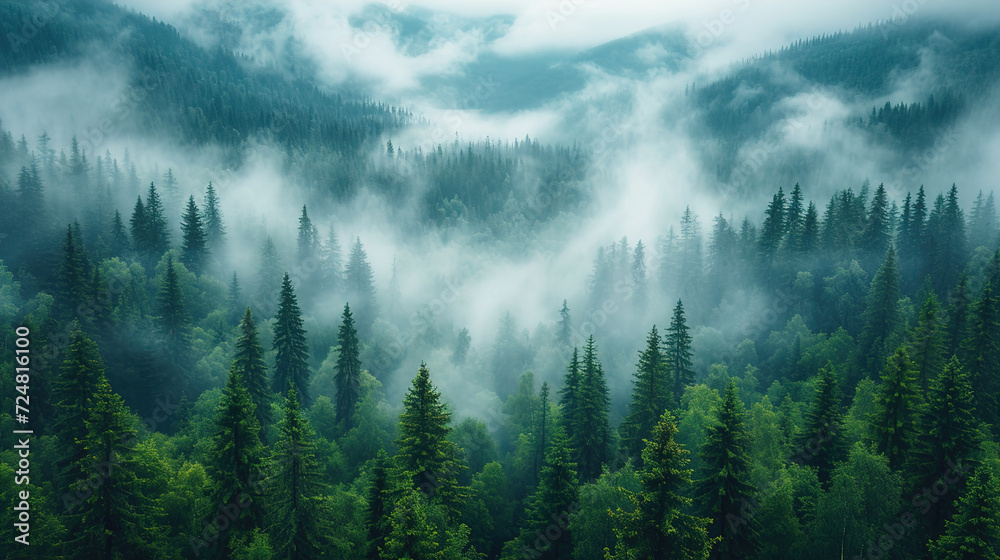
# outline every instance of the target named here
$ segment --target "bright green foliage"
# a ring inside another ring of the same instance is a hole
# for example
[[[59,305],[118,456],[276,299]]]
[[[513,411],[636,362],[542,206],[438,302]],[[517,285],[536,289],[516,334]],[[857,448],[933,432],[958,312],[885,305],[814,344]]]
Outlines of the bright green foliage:
[[[682,301],[678,300],[673,312],[671,322],[665,337],[666,353],[669,371],[673,377],[673,401],[675,405],[679,406],[681,398],[686,387],[694,382],[694,373],[691,359],[692,355],[691,346],[692,339],[688,332]]]
[[[149,496],[144,496],[139,475],[144,469],[136,452],[138,418],[129,411],[120,396],[113,392],[107,380],[102,375],[93,393],[85,422],[86,434],[79,442],[86,451],[77,461],[79,471],[97,471],[101,475],[95,478],[83,478],[73,484],[76,497],[87,496],[84,500],[72,504],[75,522],[72,526],[70,539],[66,544],[66,557],[74,559],[113,558],[162,558],[164,530],[158,526],[159,510]]]
[[[793,456],[792,460],[800,464],[814,467],[818,470],[819,480],[825,484],[828,480],[837,462],[844,458],[846,449],[844,440],[843,417],[840,402],[840,393],[833,365],[829,363],[819,371],[816,383],[816,393],[806,418],[804,429],[799,435],[797,451]]]
[[[508,491],[508,481],[500,462],[490,462],[479,472],[474,475],[470,488],[470,496],[463,514],[463,520],[470,528],[471,540],[476,549],[492,558],[498,555],[504,542],[511,538],[513,530],[513,504]]]
[[[921,305],[917,327],[914,330],[911,343],[908,350],[914,361],[916,376],[920,390],[925,393],[928,389],[931,381],[939,375],[943,368],[946,360],[945,353],[945,334],[940,305],[936,295],[931,293]]]
[[[87,434],[85,421],[90,415],[90,401],[105,378],[104,366],[97,345],[77,328],[71,335],[69,346],[64,352],[64,358],[61,370],[54,384],[56,400],[54,432],[59,441],[61,450],[60,468],[73,478],[81,476],[85,470],[77,470],[80,458],[87,452],[82,443]]]
[[[197,274],[202,273],[207,262],[208,257],[207,240],[205,229],[202,221],[202,217],[193,196],[189,197],[181,225],[182,234],[182,260],[189,270]]]
[[[272,459],[273,468],[272,497],[268,501],[274,511],[270,525],[272,537],[271,544],[274,549],[274,558],[284,560],[307,560],[324,557],[326,542],[334,529],[328,525],[329,514],[323,496],[326,488],[321,479],[322,472],[316,457],[315,435],[303,414],[295,388],[290,386],[285,402],[285,417],[281,427],[282,438],[276,444]]]
[[[267,383],[268,373],[264,355],[264,351],[259,339],[251,308],[247,307],[240,325],[240,337],[237,341],[233,365],[233,370],[243,381],[249,393],[255,408],[255,416],[261,428],[261,439],[265,442],[266,427],[272,422],[271,395]]]
[[[604,550],[614,548],[616,542],[615,529],[615,521],[609,513],[621,509],[627,512],[634,512],[635,506],[629,498],[629,492],[636,493],[642,491],[642,485],[633,463],[629,461],[621,469],[614,471],[608,469],[593,483],[584,484],[580,487],[579,511],[572,519],[573,549],[574,560],[604,560]]]
[[[649,334],[645,350],[640,353],[638,367],[635,377],[632,400],[629,406],[629,414],[622,426],[622,446],[629,456],[639,458],[645,445],[644,441],[650,437],[653,429],[664,410],[668,409],[671,394],[670,373],[662,350],[660,337],[654,324]]]
[[[638,560],[650,558],[669,558],[679,560],[706,560],[717,539],[708,538],[708,527],[712,520],[685,513],[692,500],[686,497],[691,481],[691,471],[687,469],[689,452],[674,441],[677,431],[671,413],[666,410],[643,451],[643,468],[640,475],[644,491],[627,494],[634,505],[634,511],[619,509],[611,513],[618,524],[615,530],[617,541],[614,550],[605,549],[606,560]]]
[[[336,364],[336,373],[335,380],[337,389],[336,418],[338,423],[342,422],[344,431],[348,431],[354,427],[354,414],[360,395],[360,379],[361,367],[359,342],[349,304],[345,304],[341,325],[338,332],[339,351]]]
[[[244,535],[255,528],[264,528],[261,488],[265,450],[259,438],[260,428],[256,418],[253,401],[243,379],[233,367],[230,371],[218,408],[210,473],[216,484],[213,494],[212,510],[205,514],[214,517],[220,507],[222,512],[236,508],[240,513],[232,522],[229,530],[221,534],[216,544],[223,550],[234,536]]]
[[[997,465],[994,461],[977,467],[969,480],[968,488],[957,502],[954,515],[947,520],[945,534],[931,543],[929,547],[934,560],[1000,560],[1000,491],[1000,477],[996,471]]]
[[[373,560],[378,559],[385,548],[386,540],[391,529],[388,517],[391,510],[391,499],[392,491],[390,477],[390,459],[383,449],[379,449],[372,470],[372,480],[368,492],[368,502],[366,514],[367,544],[366,559]]]
[[[878,451],[887,457],[890,468],[895,469],[899,468],[904,460],[912,444],[916,431],[915,423],[920,402],[919,384],[914,375],[914,365],[904,347],[899,347],[894,354],[888,358],[882,373],[882,379],[876,402],[877,408],[872,420],[872,430]]]
[[[275,320],[273,349],[276,351],[274,373],[272,381],[272,391],[281,394],[286,394],[289,388],[294,386],[299,397],[305,405],[310,401],[308,394],[309,373],[308,358],[308,351],[301,313],[289,276],[286,272],[282,284],[277,315]]]
[[[597,349],[592,335],[585,345],[578,396],[577,417],[574,430],[570,435],[570,441],[581,480],[592,480],[601,474],[603,464],[607,461],[610,442],[610,429],[608,423],[609,398],[603,369],[597,357]]]
[[[450,431],[449,423],[451,415],[440,400],[440,396],[431,383],[427,366],[422,363],[409,391],[404,398],[404,409],[399,419],[396,462],[398,467],[414,487],[420,489],[432,502],[444,505],[449,517],[458,518],[467,490],[459,485],[457,479],[460,470],[465,467],[459,461],[460,452],[454,444],[446,439]]]
[[[750,438],[746,430],[744,406],[737,395],[735,381],[730,380],[720,403],[714,411],[715,421],[706,431],[706,440],[700,451],[704,476],[697,483],[697,501],[702,515],[712,520],[709,530],[710,537],[721,537],[711,557],[723,560],[736,560],[754,556],[756,544],[756,524],[742,516],[746,504],[752,499],[755,489],[750,482],[751,461],[748,453]]]

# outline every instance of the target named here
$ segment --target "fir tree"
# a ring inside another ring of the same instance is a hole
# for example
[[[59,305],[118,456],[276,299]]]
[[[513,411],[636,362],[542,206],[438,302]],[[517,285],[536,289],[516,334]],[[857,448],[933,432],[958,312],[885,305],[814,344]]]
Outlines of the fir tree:
[[[539,410],[537,426],[533,426],[534,466],[534,478],[536,485],[544,462],[551,436],[550,407],[550,392],[548,382],[543,382],[540,392],[539,399]]]
[[[833,365],[829,362],[825,367],[821,368],[817,377],[815,397],[805,419],[804,431],[800,434],[798,447],[801,451],[792,459],[801,464],[817,468],[820,482],[825,484],[830,478],[832,472],[837,463],[845,458],[846,450],[843,429],[843,418],[840,402],[840,394]]]
[[[337,359],[335,381],[337,389],[336,412],[336,419],[338,423],[343,423],[345,433],[354,427],[354,420],[355,408],[360,397],[360,379],[361,373],[360,350],[358,338],[349,304],[345,304],[342,316],[342,322],[338,333],[339,353]]]
[[[81,442],[86,438],[86,422],[89,412],[89,400],[95,393],[105,375],[103,361],[96,344],[90,339],[74,324],[68,347],[64,352],[62,367],[54,383],[54,396],[56,400],[54,431],[61,448],[60,467],[70,471],[72,478],[78,478],[84,473],[71,470],[85,452]]]
[[[971,307],[971,298],[965,273],[963,272],[959,277],[955,290],[953,291],[947,315],[947,333],[946,356],[960,354],[962,345],[969,335]]]
[[[271,237],[267,236],[262,246],[260,254],[260,267],[258,271],[258,276],[256,300],[257,307],[265,318],[273,315],[275,311],[274,301],[280,298],[280,294],[282,279],[282,265],[275,245]]]
[[[570,560],[574,557],[572,536],[569,527],[571,521],[570,517],[578,506],[578,481],[575,464],[571,462],[569,446],[564,431],[557,429],[553,435],[553,440],[546,455],[545,466],[542,470],[538,488],[528,500],[525,516],[525,522],[519,539],[521,543],[521,551],[529,557],[547,560]]]
[[[629,280],[632,290],[632,296],[631,296],[633,307],[640,312],[644,312],[647,308],[648,302],[648,293],[646,275],[645,252],[645,247],[640,239],[635,248],[632,259]]]
[[[577,414],[575,429],[571,443],[581,479],[587,481],[597,478],[601,473],[603,464],[607,461],[610,442],[610,429],[608,423],[609,398],[603,369],[597,357],[597,351],[594,339],[591,334],[585,346],[577,399]]]
[[[574,348],[571,359],[567,367],[563,386],[559,393],[562,411],[561,418],[561,423],[570,442],[575,441],[578,423],[580,404],[579,396],[581,380],[581,374],[578,349]]]
[[[273,457],[275,500],[271,505],[274,509],[272,529],[275,558],[291,560],[308,560],[326,557],[327,543],[334,529],[326,521],[330,515],[324,499],[326,487],[322,480],[323,474],[316,456],[315,435],[301,409],[295,387],[290,387],[285,402],[285,416],[281,428],[282,439],[277,443]]]
[[[979,418],[995,427],[1000,429],[1000,299],[991,283],[987,281],[980,298],[972,312],[971,336],[963,343],[962,350],[965,357],[966,367],[972,378],[973,390],[976,397],[976,410]]]
[[[378,560],[385,546],[391,529],[388,518],[391,511],[391,498],[392,490],[390,478],[390,462],[385,450],[380,448],[377,453],[372,470],[372,481],[368,491],[368,504],[366,512],[367,548],[365,559],[370,560]]]
[[[145,204],[143,216],[145,224],[144,249],[154,257],[158,257],[169,248],[170,234],[167,221],[159,195],[154,184],[150,183]]]
[[[941,317],[940,305],[936,295],[931,293],[924,301],[920,309],[918,323],[913,333],[912,341],[909,347],[909,354],[913,356],[917,379],[921,393],[926,393],[929,387],[930,381],[936,378],[943,368],[945,361],[945,336],[944,327]]]
[[[744,406],[737,395],[735,380],[729,380],[722,400],[714,412],[714,421],[706,430],[706,440],[700,451],[705,477],[697,483],[698,502],[704,516],[712,520],[709,530],[709,537],[722,537],[711,557],[721,560],[738,560],[755,556],[756,541],[754,525],[746,523],[745,504],[750,503],[756,490],[750,482],[751,461],[748,452],[750,441],[744,422]]]
[[[68,226],[62,252],[63,254],[59,269],[59,278],[61,286],[61,292],[70,315],[76,317],[81,311],[81,306],[87,299],[90,275],[90,267],[79,236],[74,233],[72,226]]]
[[[693,384],[695,375],[692,367],[691,336],[689,335],[682,303],[679,299],[674,309],[670,325],[665,336],[665,344],[669,370],[673,378],[673,387],[672,396],[674,405],[679,406],[681,398],[687,386]]]
[[[319,243],[318,234],[316,229],[308,215],[307,208],[304,204],[302,209],[302,213],[299,219],[299,223],[297,243],[297,258],[300,265],[304,263],[307,259],[314,258],[318,256]]]
[[[203,205],[202,224],[203,222],[206,243],[210,250],[217,254],[221,256],[226,234],[226,230],[221,211],[220,200],[211,182],[209,182],[204,198]]]
[[[622,426],[622,446],[629,456],[639,458],[645,445],[644,440],[648,439],[662,414],[670,406],[671,396],[670,375],[657,330],[654,324],[648,336],[646,349],[640,353],[633,389],[632,401],[629,406],[629,414]]]
[[[900,319],[898,302],[900,291],[899,285],[900,281],[894,250],[891,246],[886,253],[885,260],[872,281],[864,314],[864,324],[859,343],[859,356],[864,367],[869,371],[876,370],[879,362],[883,359],[889,346],[893,341]]]
[[[261,428],[260,435],[262,442],[266,442],[266,427],[272,422],[271,401],[271,394],[267,383],[268,371],[265,359],[264,349],[259,341],[257,330],[251,309],[247,307],[239,327],[240,336],[236,344],[236,350],[232,368],[243,381],[254,404],[255,410],[255,417]]]
[[[967,491],[959,498],[954,516],[947,521],[945,534],[931,543],[929,547],[934,560],[1000,560],[1000,495],[997,491],[1000,481],[993,464],[985,464],[976,468],[969,482]]]
[[[308,352],[301,314],[289,276],[286,272],[283,278],[277,314],[275,321],[273,348],[276,352],[272,390],[280,394],[286,394],[289,388],[294,386],[298,395],[305,404],[309,402],[308,389],[309,377]]]
[[[914,375],[914,365],[904,347],[900,347],[887,360],[882,373],[882,380],[876,400],[876,411],[872,419],[872,431],[875,437],[876,449],[887,457],[890,468],[895,469],[899,467],[907,454],[914,439],[916,414],[919,407],[919,385]]]
[[[608,560],[626,560],[652,558],[668,558],[680,560],[706,560],[715,540],[709,538],[707,528],[711,520],[686,514],[692,500],[686,497],[691,481],[688,454],[674,439],[677,430],[670,412],[666,410],[643,451],[643,468],[640,474],[643,492],[625,492],[634,509],[628,511],[618,508],[610,513],[616,524],[614,531],[617,542],[613,552],[606,549],[605,556]]]
[[[186,310],[184,296],[173,260],[173,255],[168,255],[162,284],[158,296],[158,302],[159,324],[161,331],[167,339],[173,349],[186,346],[189,316]]]
[[[352,249],[351,254],[345,271],[346,299],[355,304],[354,311],[359,333],[363,337],[367,337],[377,314],[377,306],[375,297],[374,274],[371,266],[368,261],[366,253],[358,237]]]
[[[182,219],[181,229],[183,233],[182,262],[194,273],[201,274],[207,261],[208,253],[206,242],[206,235],[202,223],[202,219],[192,194],[188,200],[186,210]]]

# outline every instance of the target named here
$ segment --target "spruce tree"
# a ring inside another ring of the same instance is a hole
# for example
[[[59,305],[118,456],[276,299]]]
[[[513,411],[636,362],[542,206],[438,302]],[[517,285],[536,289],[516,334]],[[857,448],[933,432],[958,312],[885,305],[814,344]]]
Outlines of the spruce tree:
[[[957,354],[961,355],[962,345],[969,335],[971,309],[971,296],[969,292],[968,283],[966,275],[963,271],[952,294],[947,315],[946,356]]]
[[[264,318],[271,317],[275,312],[275,300],[279,299],[282,281],[282,264],[275,245],[271,237],[267,236],[262,246],[260,254],[260,266],[257,277],[257,288],[255,298],[255,304]]]
[[[170,235],[168,224],[159,195],[154,184],[150,183],[143,212],[144,232],[143,238],[144,242],[142,249],[148,252],[150,257],[157,258],[169,249]]]
[[[674,405],[679,406],[681,398],[687,386],[694,383],[695,376],[692,365],[691,336],[689,335],[682,302],[678,300],[673,312],[671,322],[665,337],[665,344],[668,364],[673,380],[672,396]]]
[[[973,389],[976,399],[977,416],[985,422],[993,426],[995,430],[1000,430],[1000,299],[991,283],[987,281],[981,295],[972,312],[971,336],[963,343],[962,349],[968,371],[972,379]]]
[[[912,340],[909,347],[909,354],[913,356],[918,384],[921,393],[926,393],[932,380],[936,378],[943,368],[945,361],[945,335],[939,302],[936,295],[931,293],[922,304],[919,313],[918,323],[913,333]]]
[[[206,243],[206,236],[202,222],[202,218],[192,194],[188,200],[186,209],[182,218],[181,229],[183,233],[182,256],[182,261],[194,274],[201,274],[207,262],[208,256],[208,251]]]
[[[1000,485],[1000,479],[993,464],[984,464],[976,468],[968,484],[968,489],[958,500],[954,515],[947,521],[944,535],[930,543],[929,547],[933,560],[1000,560],[1000,494],[997,490]]]
[[[272,422],[271,395],[267,382],[268,370],[265,360],[265,353],[259,339],[251,308],[247,307],[239,327],[240,336],[236,343],[236,350],[232,367],[244,382],[255,408],[255,417],[261,429],[260,434],[262,442],[266,442],[266,427]]]
[[[214,450],[209,470],[215,485],[212,495],[211,510],[205,514],[215,516],[220,508],[224,512],[236,508],[239,512],[236,518],[231,521],[229,530],[221,533],[219,539],[214,543],[217,551],[225,551],[233,538],[248,534],[254,529],[263,529],[265,525],[260,485],[265,449],[259,438],[260,426],[257,421],[255,407],[245,382],[235,368],[231,368],[217,410],[216,427],[213,440]]]
[[[452,519],[457,519],[465,498],[465,489],[459,486],[457,478],[462,467],[458,459],[460,450],[446,438],[450,432],[449,424],[451,416],[431,382],[426,364],[422,363],[404,399],[404,409],[400,416],[398,428],[396,463],[405,478],[433,502],[443,505]]]
[[[309,560],[326,557],[327,544],[334,528],[325,520],[331,516],[325,501],[326,485],[322,482],[323,472],[316,456],[315,435],[303,413],[294,387],[290,387],[284,404],[285,416],[281,428],[282,439],[276,444],[272,460],[273,465],[274,495],[271,505],[274,509],[272,529],[275,558],[286,560]]]
[[[377,314],[377,305],[373,271],[359,237],[352,248],[345,272],[345,284],[347,300],[354,303],[354,313],[360,336],[367,337]]]
[[[886,253],[885,259],[872,281],[864,314],[864,326],[860,337],[858,350],[860,362],[864,368],[870,371],[876,370],[886,354],[888,345],[892,343],[900,322],[900,314],[899,310],[900,280],[894,250],[891,246]]]
[[[593,334],[586,343],[581,369],[581,375],[578,393],[577,414],[574,438],[571,442],[581,480],[587,481],[595,479],[601,474],[603,465],[607,460],[610,442],[610,431],[608,419],[609,398],[603,368],[598,360],[596,347]]]
[[[809,411],[806,416],[804,430],[800,433],[798,446],[799,452],[792,460],[817,469],[820,482],[824,484],[829,480],[832,472],[837,463],[846,457],[846,447],[843,428],[843,416],[840,403],[841,397],[833,364],[829,363],[818,372],[815,395]]]
[[[906,457],[915,436],[915,427],[916,415],[920,405],[919,383],[914,374],[914,365],[905,348],[901,346],[887,360],[881,376],[881,383],[876,400],[876,410],[871,420],[871,426],[878,452],[883,454],[887,457],[890,469],[898,469]]]
[[[543,382],[539,396],[539,412],[537,425],[533,427],[534,467],[534,480],[537,485],[540,472],[545,461],[547,449],[550,443],[551,436],[550,401],[550,392],[548,382]]]
[[[64,304],[68,310],[71,317],[76,317],[81,312],[81,305],[87,300],[90,274],[90,266],[83,247],[81,238],[73,232],[73,226],[68,226],[62,250],[62,257],[59,268],[60,291],[64,299]]]
[[[880,184],[877,189],[867,216],[867,221],[861,235],[859,242],[860,249],[866,254],[866,261],[870,262],[885,254],[890,244],[891,238],[888,198],[883,184]]]
[[[642,450],[645,446],[644,440],[648,439],[662,414],[669,407],[671,399],[670,375],[658,332],[654,324],[647,338],[647,346],[640,354],[633,389],[632,401],[629,406],[629,414],[622,426],[622,446],[628,455],[640,459]]]
[[[272,390],[277,393],[285,395],[290,387],[294,386],[299,397],[305,404],[309,402],[308,389],[309,377],[308,352],[301,314],[289,275],[285,273],[282,284],[277,314],[275,319],[273,348],[276,352]]]
[[[696,493],[698,505],[703,516],[712,520],[709,529],[709,537],[722,537],[713,551],[712,557],[721,560],[737,560],[754,557],[756,545],[756,530],[753,524],[742,523],[745,519],[745,504],[750,503],[756,490],[750,482],[751,462],[748,452],[751,439],[744,422],[744,406],[737,395],[736,382],[731,379],[727,385],[722,400],[713,412],[713,423],[707,427],[705,441],[700,451],[705,477],[697,483]]]
[[[301,266],[308,259],[318,257],[319,242],[317,230],[308,215],[307,208],[304,204],[299,221],[297,244],[297,256],[298,262]]]
[[[56,400],[54,430],[60,449],[59,469],[66,472],[70,478],[78,478],[84,473],[73,470],[86,450],[82,444],[87,434],[85,422],[89,414],[89,400],[96,392],[99,385],[105,376],[103,361],[96,344],[80,330],[78,325],[74,323],[68,347],[63,353],[63,362],[59,374],[54,383],[54,396]]]
[[[390,461],[384,449],[380,448],[377,453],[372,470],[372,481],[368,491],[368,497],[366,513],[367,547],[365,556],[366,560],[378,560],[385,547],[391,528],[389,524],[389,516],[391,509],[392,484],[390,478]]]
[[[148,250],[149,242],[149,229],[144,205],[140,196],[138,196],[130,220],[130,232],[132,239],[132,247],[138,252],[144,252]]]
[[[185,300],[174,264],[172,255],[168,255],[162,284],[158,296],[158,316],[160,329],[171,346],[171,350],[186,348],[189,318],[185,305]]]
[[[581,378],[580,364],[578,354],[578,349],[574,347],[573,352],[564,377],[564,384],[559,393],[562,411],[561,416],[561,424],[567,435],[569,441],[573,442],[576,438],[579,414],[580,402],[579,397]]]
[[[339,353],[337,359],[335,381],[337,390],[336,411],[336,421],[342,424],[345,433],[355,426],[354,417],[355,409],[360,397],[360,381],[361,373],[360,350],[358,338],[349,304],[345,304],[342,316],[342,323],[338,332]]]
[[[203,213],[202,218],[207,246],[218,255],[222,254],[223,245],[225,241],[226,230],[221,211],[220,200],[211,182],[209,181],[203,203]]]
[[[665,410],[643,452],[643,468],[640,473],[643,490],[639,492],[625,491],[633,509],[629,512],[619,508],[611,512],[615,525],[616,545],[613,551],[605,551],[607,560],[629,560],[651,558],[668,558],[676,560],[706,560],[712,547],[718,541],[707,536],[710,519],[693,516],[687,513],[692,500],[686,496],[691,484],[691,470],[687,468],[689,452],[674,440],[677,430],[670,412]]]
[[[565,433],[557,428],[547,452],[538,487],[527,502],[524,524],[520,534],[521,551],[533,558],[545,560],[570,560],[574,558],[572,536],[569,526],[571,521],[570,517],[578,507],[578,480],[575,463],[571,462],[569,445]]]

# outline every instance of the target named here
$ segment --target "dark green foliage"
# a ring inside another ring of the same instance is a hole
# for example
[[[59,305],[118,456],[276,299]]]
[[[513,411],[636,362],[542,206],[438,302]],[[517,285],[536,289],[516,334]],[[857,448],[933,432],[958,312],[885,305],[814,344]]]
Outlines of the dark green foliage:
[[[897,469],[905,459],[912,444],[916,429],[915,423],[920,403],[920,385],[914,373],[915,367],[905,348],[900,346],[887,360],[882,372],[878,396],[876,412],[872,419],[872,432],[875,438],[876,449],[887,457],[890,468]]]
[[[838,387],[837,374],[831,362],[819,370],[815,386],[816,392],[805,420],[804,429],[800,432],[797,444],[797,451],[793,456],[793,461],[803,465],[818,469],[819,480],[824,483],[829,480],[836,463],[844,459],[846,455],[840,392]]]
[[[900,323],[900,316],[898,303],[900,291],[899,285],[900,279],[894,250],[891,246],[886,253],[884,262],[872,280],[864,315],[864,324],[859,341],[859,359],[862,366],[867,371],[876,371],[893,343]]]
[[[931,543],[929,547],[934,560],[997,560],[1000,556],[1000,493],[996,492],[1000,484],[1000,476],[996,473],[997,464],[982,464],[976,468],[969,481],[968,488],[958,501],[954,515],[947,520],[945,534]]]
[[[359,356],[360,351],[358,338],[350,308],[348,303],[344,308],[342,316],[342,323],[338,332],[339,353],[337,358],[335,379],[337,390],[336,410],[338,423],[343,423],[345,433],[354,427],[354,420],[355,408],[360,397],[360,384],[361,364]]]
[[[55,409],[55,420],[53,432],[57,437],[61,449],[60,466],[72,479],[82,475],[83,471],[75,470],[79,460],[86,451],[82,443],[87,434],[86,421],[89,416],[90,400],[105,379],[104,364],[96,344],[77,328],[71,334],[68,348],[64,352],[62,367],[54,384],[54,396],[57,402]]]
[[[192,194],[188,200],[186,209],[182,218],[181,228],[182,232],[182,260],[189,270],[197,274],[202,273],[207,262],[208,257],[207,238],[201,215]]]
[[[922,304],[919,313],[918,324],[914,330],[908,352],[913,356],[916,375],[921,392],[926,393],[931,381],[937,377],[943,368],[946,359],[945,352],[945,334],[942,312],[937,297],[932,293]]]
[[[548,560],[568,560],[572,558],[573,547],[570,526],[572,515],[578,507],[578,480],[575,463],[571,462],[568,443],[563,430],[557,429],[553,435],[552,442],[547,453],[538,488],[529,499],[520,541],[522,551],[529,550],[532,557]]]
[[[274,339],[273,348],[276,352],[272,390],[280,394],[286,394],[289,388],[295,386],[297,394],[304,404],[309,402],[308,389],[309,379],[308,352],[301,314],[290,278],[286,272],[283,279],[274,330]]]
[[[661,346],[662,342],[654,324],[647,338],[646,348],[640,354],[634,382],[632,400],[629,406],[629,415],[625,420],[621,428],[623,449],[632,457],[639,458],[645,446],[644,440],[648,439],[662,414],[669,407],[671,394],[670,372]]]
[[[346,300],[354,305],[354,313],[359,334],[363,338],[367,337],[378,311],[374,281],[374,273],[359,237],[352,247],[345,271],[344,285]]]
[[[583,360],[581,364],[580,380],[577,395],[576,417],[570,437],[570,442],[580,479],[588,481],[599,476],[603,465],[608,459],[610,440],[610,430],[608,422],[608,414],[609,398],[603,368],[598,359],[596,345],[592,335],[586,343]]]
[[[672,395],[675,406],[679,405],[681,397],[686,387],[694,382],[694,373],[691,358],[692,354],[691,347],[692,338],[688,332],[682,301],[678,300],[673,312],[670,325],[665,336],[665,346],[669,370],[673,378],[673,388]]]
[[[712,552],[712,558],[723,560],[736,560],[753,557],[756,550],[756,524],[746,519],[745,505],[754,499],[755,488],[750,482],[751,461],[748,452],[750,438],[744,423],[744,406],[738,397],[735,381],[729,380],[722,401],[714,411],[714,422],[706,430],[706,440],[700,451],[702,462],[703,477],[697,483],[697,502],[702,515],[710,519],[709,537],[722,537]]]
[[[75,235],[72,226],[68,226],[62,249],[62,257],[59,269],[59,278],[61,285],[61,294],[70,315],[75,317],[80,313],[82,304],[87,300],[88,292],[90,285],[89,278],[91,271],[80,237]]]
[[[983,421],[993,426],[995,430],[1000,430],[1000,297],[988,280],[980,297],[972,311],[971,336],[963,342],[961,349],[965,359],[966,367],[972,378],[973,390],[976,397],[976,415]]]
[[[235,373],[242,379],[254,404],[256,419],[261,428],[261,440],[266,442],[266,427],[272,422],[271,395],[267,382],[268,372],[263,348],[259,341],[256,326],[251,309],[247,307],[239,327],[240,336],[236,343],[236,351],[232,368]]]
[[[209,181],[203,203],[203,207],[202,221],[204,228],[206,243],[209,249],[219,255],[221,255],[225,240],[226,230],[221,211],[220,202],[219,198],[211,182]]]

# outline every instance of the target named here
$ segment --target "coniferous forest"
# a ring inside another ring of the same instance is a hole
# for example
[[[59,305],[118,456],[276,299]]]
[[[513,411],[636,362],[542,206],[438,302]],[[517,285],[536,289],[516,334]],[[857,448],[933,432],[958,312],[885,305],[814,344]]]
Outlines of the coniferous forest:
[[[275,39],[296,18],[292,3],[187,7],[175,26],[125,2],[0,2],[0,434],[0,494],[4,557],[60,559],[705,560],[1000,559],[1000,221],[995,197],[1000,28],[906,15],[843,32],[832,29],[773,51],[746,53],[720,72],[699,67],[705,44],[668,30],[646,31],[575,54],[546,81],[529,66],[551,60],[490,55],[465,64],[490,74],[476,83],[500,90],[443,117],[359,77],[331,88],[329,71],[303,38]],[[371,7],[350,16],[351,29],[394,37],[402,51],[437,48],[443,23],[420,9]],[[491,137],[476,126],[501,122],[512,105],[530,113],[547,94],[564,113],[564,135]],[[580,66],[621,90],[566,92]],[[463,16],[457,24],[493,34],[511,21]],[[449,91],[462,81],[446,72],[419,91]],[[341,57],[379,56],[354,38]],[[638,45],[639,60],[612,66]],[[654,44],[671,56],[648,62]],[[801,140],[803,127],[825,141]],[[650,91],[663,93],[649,112]]]

